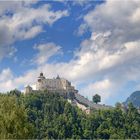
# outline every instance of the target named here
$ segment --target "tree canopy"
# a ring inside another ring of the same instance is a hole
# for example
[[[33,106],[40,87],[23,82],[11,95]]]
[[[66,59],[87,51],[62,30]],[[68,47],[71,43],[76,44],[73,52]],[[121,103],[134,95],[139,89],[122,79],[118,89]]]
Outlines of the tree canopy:
[[[65,99],[57,94],[50,93],[46,91],[34,94],[30,94],[25,96],[21,94],[1,94],[0,97],[0,139],[23,139],[27,138],[32,139],[88,139],[140,139],[140,115],[135,107],[131,103],[126,111],[124,111],[118,106],[112,109],[108,110],[93,110],[89,116],[76,107],[67,102]]]
[[[101,96],[97,94],[95,94],[92,99],[94,103],[98,104],[96,103],[101,102]]]

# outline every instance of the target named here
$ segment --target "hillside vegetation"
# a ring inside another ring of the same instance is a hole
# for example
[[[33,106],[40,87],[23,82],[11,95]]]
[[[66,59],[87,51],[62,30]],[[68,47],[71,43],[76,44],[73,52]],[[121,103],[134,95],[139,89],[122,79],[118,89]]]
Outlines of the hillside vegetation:
[[[106,139],[140,139],[140,115],[134,107],[130,103],[127,112],[122,111],[118,105],[116,108],[109,110],[102,110],[94,111],[89,115],[87,115],[78,108],[73,106],[69,103],[62,97],[57,94],[53,94],[46,91],[44,93],[32,94],[25,96],[21,94],[17,91],[13,91],[7,94],[0,94],[0,139],[9,139],[7,138],[13,139],[36,138],[41,139],[45,138],[52,139],[67,139],[65,138],[72,139],[70,138],[77,139],[91,139],[95,138]]]

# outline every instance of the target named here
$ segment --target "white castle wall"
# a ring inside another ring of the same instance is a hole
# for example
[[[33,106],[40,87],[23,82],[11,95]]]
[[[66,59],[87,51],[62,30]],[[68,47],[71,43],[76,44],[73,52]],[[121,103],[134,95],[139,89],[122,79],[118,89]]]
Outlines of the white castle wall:
[[[42,72],[38,78],[38,80],[36,84],[36,89],[39,90],[43,90],[47,89],[47,90],[51,91],[70,93],[70,92],[75,93],[79,91],[75,90],[74,86],[71,86],[71,84],[68,80],[61,78],[58,76],[56,78],[52,79],[46,79],[43,75],[43,74]]]

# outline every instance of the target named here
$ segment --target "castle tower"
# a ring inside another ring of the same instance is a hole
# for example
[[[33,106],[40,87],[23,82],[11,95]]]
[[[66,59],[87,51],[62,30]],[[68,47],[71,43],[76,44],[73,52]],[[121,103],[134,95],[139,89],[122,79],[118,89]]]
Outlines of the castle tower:
[[[39,78],[38,76],[38,80],[42,80],[46,79],[41,71]]]
[[[32,92],[33,90],[31,89],[33,88],[28,85],[29,86],[25,87],[25,94],[33,93]]]
[[[58,74],[56,78],[57,79],[61,80],[60,79],[60,76]]]
[[[41,71],[39,78],[38,76],[38,80],[36,86],[37,91],[38,90],[42,90],[46,89],[46,79]]]

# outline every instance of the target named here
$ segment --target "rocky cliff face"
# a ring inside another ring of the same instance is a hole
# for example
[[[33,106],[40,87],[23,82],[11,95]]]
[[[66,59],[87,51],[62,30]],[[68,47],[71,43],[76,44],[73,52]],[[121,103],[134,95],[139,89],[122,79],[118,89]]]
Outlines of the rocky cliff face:
[[[136,91],[134,92],[129,96],[131,97],[128,97],[126,101],[122,104],[127,105],[131,102],[135,107],[140,107],[140,91]]]

